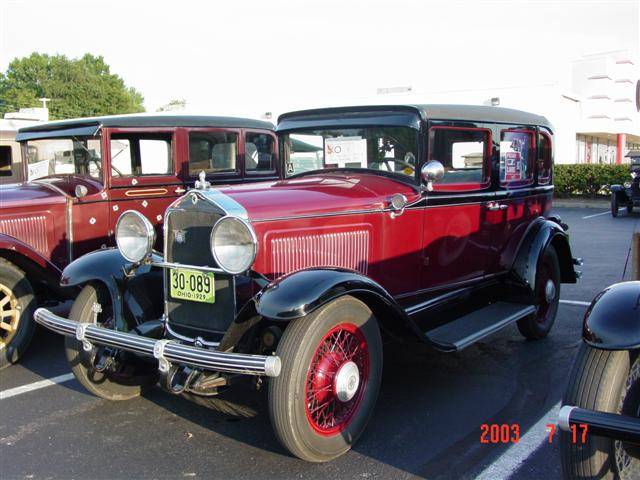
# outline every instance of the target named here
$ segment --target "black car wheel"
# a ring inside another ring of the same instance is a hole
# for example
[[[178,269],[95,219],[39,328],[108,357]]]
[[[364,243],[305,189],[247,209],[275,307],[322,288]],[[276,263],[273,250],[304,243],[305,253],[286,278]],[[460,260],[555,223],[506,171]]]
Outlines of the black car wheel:
[[[619,202],[616,193],[614,192],[611,197],[611,213],[613,217],[617,217],[618,216],[619,206]]]
[[[106,368],[96,368],[96,358],[105,354],[104,347],[95,347],[89,351],[85,351],[81,342],[72,337],[65,337],[65,347],[67,359],[76,378],[86,389],[95,395],[108,400],[127,400],[138,396],[157,382],[157,370],[151,365],[135,359],[124,352],[115,352]],[[102,285],[90,285],[84,287],[74,302],[69,316],[71,320],[81,323],[93,323],[95,317],[94,304],[99,304],[101,312],[97,314],[96,323],[107,328],[113,328],[113,318],[111,298],[107,289]]]
[[[626,209],[628,214],[632,214],[633,212],[633,205],[632,203],[628,203],[626,207]]]
[[[350,296],[346,296],[329,303],[307,317],[295,321],[287,327],[276,351],[282,361],[282,370],[279,376],[271,380],[269,387],[269,407],[272,424],[279,440],[290,452],[301,459],[313,462],[329,461],[347,452],[363,432],[373,411],[380,385],[382,368],[382,344],[378,324],[370,309],[362,302]]]
[[[518,321],[517,326],[522,335],[528,339],[534,340],[546,337],[554,324],[559,304],[560,297],[561,277],[558,256],[553,246],[549,245],[543,253],[538,262],[536,273],[535,294],[537,305],[535,313]]]
[[[628,351],[609,351],[596,349],[582,343],[575,360],[563,404],[588,409],[637,417],[640,406],[640,357]],[[570,480],[590,478],[628,480],[640,478],[640,447],[600,436],[587,435],[585,444],[572,442],[572,435],[568,432],[560,432],[560,443],[563,478]]]
[[[0,258],[0,370],[16,362],[28,347],[35,329],[35,323],[33,316],[36,305],[36,301],[32,287],[24,272],[12,263]]]

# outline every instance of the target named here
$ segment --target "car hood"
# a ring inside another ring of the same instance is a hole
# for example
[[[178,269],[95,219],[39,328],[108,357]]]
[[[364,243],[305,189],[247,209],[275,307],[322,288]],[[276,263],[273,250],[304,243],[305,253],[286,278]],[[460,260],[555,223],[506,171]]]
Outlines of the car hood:
[[[275,182],[239,185],[221,189],[222,192],[232,198],[246,209],[250,220],[255,221],[286,217],[310,216],[372,210],[381,210],[388,207],[392,196],[399,193],[405,195],[410,203],[418,199],[420,194],[416,187],[381,175],[356,173],[323,173],[314,175],[310,174]]]
[[[66,201],[63,193],[54,187],[46,183],[40,182],[27,182],[23,183],[8,184],[0,186],[0,207],[7,208],[17,206],[21,206],[32,203],[63,203]]]

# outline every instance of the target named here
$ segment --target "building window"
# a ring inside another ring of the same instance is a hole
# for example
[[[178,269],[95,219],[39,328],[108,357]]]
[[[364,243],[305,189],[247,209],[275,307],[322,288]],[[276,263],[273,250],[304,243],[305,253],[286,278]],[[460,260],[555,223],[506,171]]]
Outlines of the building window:
[[[471,190],[483,188],[489,185],[490,178],[491,132],[487,129],[456,127],[432,127],[429,131],[429,159],[441,162],[445,169],[445,176],[433,186],[435,191],[450,191]]]
[[[0,177],[12,176],[12,163],[11,146],[0,146]]]

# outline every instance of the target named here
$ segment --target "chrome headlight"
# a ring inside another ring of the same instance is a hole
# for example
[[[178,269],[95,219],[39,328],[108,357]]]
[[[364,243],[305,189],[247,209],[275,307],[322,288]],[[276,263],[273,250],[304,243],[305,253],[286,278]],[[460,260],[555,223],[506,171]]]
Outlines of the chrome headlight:
[[[226,216],[217,221],[212,230],[210,238],[210,245],[212,254],[219,267],[231,274],[238,274],[250,269],[255,259],[257,252],[257,239],[254,231],[250,224],[241,218],[230,216]]]
[[[631,182],[624,182],[623,186],[627,189],[631,188],[632,185]]]
[[[151,253],[155,240],[155,231],[152,224],[145,216],[138,212],[133,210],[128,210],[123,213],[118,220],[115,233],[116,241],[120,253],[129,261],[135,263],[142,261],[147,255]]]

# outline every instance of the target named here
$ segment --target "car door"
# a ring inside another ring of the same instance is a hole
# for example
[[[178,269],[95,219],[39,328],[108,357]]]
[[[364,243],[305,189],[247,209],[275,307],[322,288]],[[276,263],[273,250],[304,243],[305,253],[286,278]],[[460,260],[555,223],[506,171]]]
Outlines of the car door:
[[[160,249],[162,245],[161,226],[165,209],[174,200],[186,191],[183,181],[180,176],[182,165],[181,161],[183,157],[180,153],[184,147],[178,141],[175,130],[171,128],[145,128],[121,129],[113,128],[106,131],[109,166],[109,217],[110,233],[113,237],[118,219],[123,212],[129,210],[137,210],[148,218],[156,227],[156,248]]]
[[[491,168],[493,152],[492,131],[486,125],[441,123],[431,122],[428,131],[428,160],[436,160],[442,163],[445,169],[444,177],[433,185],[433,190],[427,194],[425,213],[423,241],[423,264],[421,283],[422,289],[437,289],[483,278],[486,272],[488,255],[491,247],[485,219],[487,201],[492,201],[494,193],[491,187]]]

